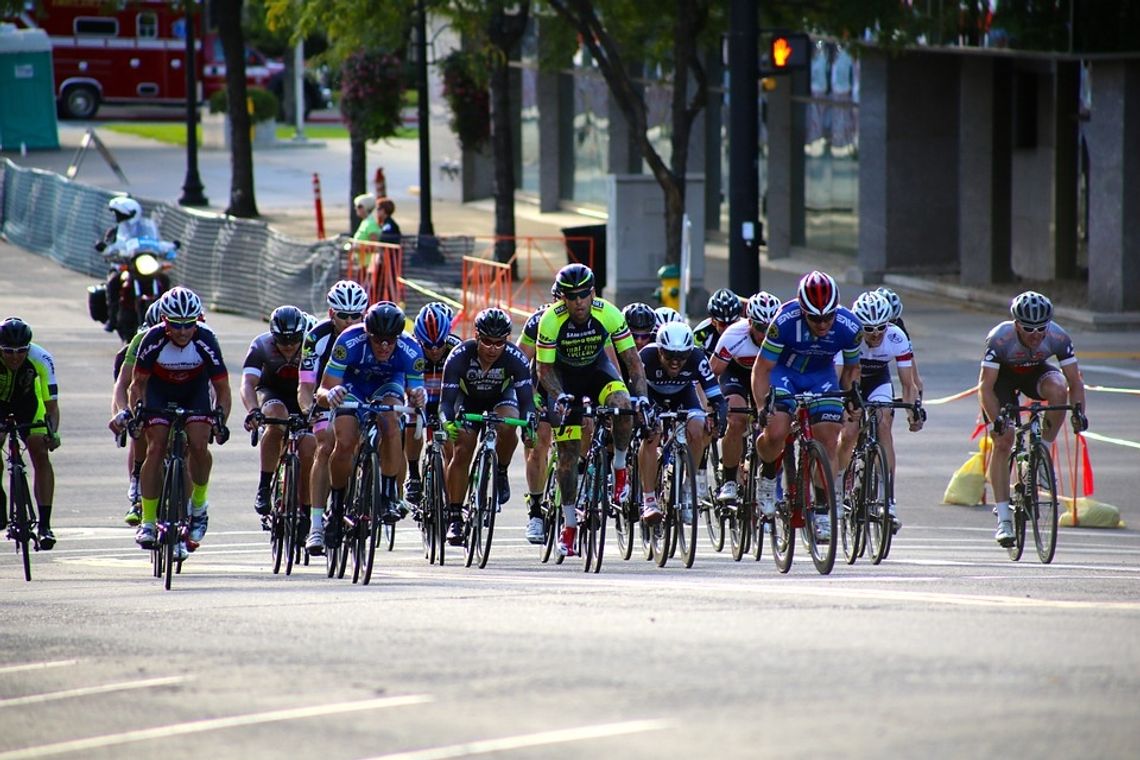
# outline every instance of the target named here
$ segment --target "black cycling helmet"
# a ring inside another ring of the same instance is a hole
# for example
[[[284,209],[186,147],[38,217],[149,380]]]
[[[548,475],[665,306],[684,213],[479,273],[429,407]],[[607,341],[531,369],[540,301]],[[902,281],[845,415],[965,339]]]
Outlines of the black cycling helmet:
[[[381,301],[370,307],[366,314],[364,322],[367,333],[379,337],[400,335],[406,327],[406,316],[400,307],[389,301]]]
[[[741,317],[741,300],[731,289],[721,288],[714,292],[710,297],[707,303],[707,312],[709,317],[720,322],[732,323]]]
[[[300,340],[304,336],[307,326],[307,321],[303,312],[297,307],[290,305],[284,305],[276,308],[272,313],[270,319],[270,330],[275,338],[280,338],[287,342]]]
[[[593,288],[595,284],[595,276],[588,266],[576,263],[564,266],[556,275],[553,292],[557,289],[557,297],[569,292],[573,292]]]
[[[0,346],[7,348],[23,348],[30,345],[32,338],[32,331],[29,325],[18,317],[7,317],[0,325]]]
[[[657,316],[652,307],[642,302],[637,302],[627,305],[623,310],[623,315],[630,330],[639,333],[652,333],[656,328]]]
[[[474,329],[478,335],[493,338],[505,338],[509,336],[511,331],[511,320],[509,314],[501,308],[492,307],[480,311],[476,316],[474,322]]]

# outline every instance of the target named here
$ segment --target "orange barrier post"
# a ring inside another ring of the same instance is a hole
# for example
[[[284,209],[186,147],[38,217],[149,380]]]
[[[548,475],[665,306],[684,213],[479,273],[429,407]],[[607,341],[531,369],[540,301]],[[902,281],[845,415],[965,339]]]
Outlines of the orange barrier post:
[[[323,240],[325,237],[325,231],[319,174],[314,171],[312,181],[317,232],[317,238]]]
[[[464,337],[470,337],[470,326],[475,315],[483,309],[494,305],[512,311],[512,284],[511,265],[507,263],[491,261],[473,256],[465,256],[462,260],[462,272],[463,306],[456,320]]]

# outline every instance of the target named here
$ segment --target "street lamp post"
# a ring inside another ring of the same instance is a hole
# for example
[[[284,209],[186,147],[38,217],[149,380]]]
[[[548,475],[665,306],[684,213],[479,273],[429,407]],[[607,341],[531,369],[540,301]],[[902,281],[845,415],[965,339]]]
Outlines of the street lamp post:
[[[186,79],[186,112],[187,146],[186,156],[187,166],[183,187],[183,194],[179,200],[179,205],[201,207],[208,205],[208,200],[204,194],[204,189],[198,173],[197,146],[197,134],[196,130],[198,113],[195,38],[195,6],[198,2],[187,2],[186,7],[185,30],[186,52],[185,57]]]
[[[428,67],[428,48],[426,32],[426,15],[424,0],[417,0],[416,26],[418,54],[417,70],[418,111],[420,203],[420,220],[417,244],[417,258],[424,263],[441,263],[438,240],[435,236],[431,208],[431,176],[427,65]]]

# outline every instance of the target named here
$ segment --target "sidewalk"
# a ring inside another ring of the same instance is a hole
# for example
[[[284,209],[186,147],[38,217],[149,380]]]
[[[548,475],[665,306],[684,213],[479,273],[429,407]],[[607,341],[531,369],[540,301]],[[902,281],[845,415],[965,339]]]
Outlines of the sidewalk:
[[[255,191],[262,220],[281,233],[302,241],[317,240],[312,188],[313,173],[319,174],[322,190],[326,236],[349,230],[349,141],[332,139],[301,145],[285,142],[279,148],[255,150]],[[87,127],[92,125],[125,172],[130,184],[124,185],[93,148],[87,152],[75,181],[114,190],[127,191],[141,198],[177,203],[186,172],[185,148],[111,131],[99,123],[62,122],[59,127],[61,150],[3,154],[17,164],[65,174]],[[984,290],[959,286],[955,279],[888,274],[885,283],[903,293],[921,293],[957,304],[1003,314],[1014,294],[1033,287],[1053,296],[1061,322],[1094,330],[1129,330],[1140,328],[1140,313],[1109,314],[1085,308],[1085,290],[1077,283],[1015,283],[994,285]],[[389,140],[367,147],[367,173],[370,178],[377,166],[384,166],[389,194],[396,204],[395,218],[406,236],[418,232],[420,220],[418,149],[416,140]],[[771,261],[761,249],[762,285],[786,299],[787,282],[814,268],[826,269],[842,282],[859,282],[853,257],[799,248],[789,258]],[[443,236],[463,235],[484,238],[479,247],[489,244],[494,234],[494,204],[490,198],[463,204],[436,198],[431,202],[434,233]],[[561,228],[602,223],[597,217],[571,212],[540,213],[535,205],[519,199],[515,205],[516,234],[521,237],[554,238],[539,247],[560,249]],[[211,211],[222,212],[228,203],[231,170],[228,151],[200,150],[198,168]],[[723,242],[706,241],[706,288],[710,291],[728,285],[728,246]]]

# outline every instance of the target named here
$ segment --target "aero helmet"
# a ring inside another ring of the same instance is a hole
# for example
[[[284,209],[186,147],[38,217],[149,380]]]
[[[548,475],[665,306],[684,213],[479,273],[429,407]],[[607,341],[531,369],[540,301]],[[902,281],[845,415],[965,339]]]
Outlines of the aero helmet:
[[[443,346],[451,330],[452,322],[452,314],[450,308],[440,302],[433,302],[425,305],[418,314],[415,320],[413,334],[423,347],[438,348]]]
[[[1035,327],[1047,324],[1052,319],[1053,309],[1051,301],[1044,295],[1034,291],[1026,291],[1015,297],[1011,304],[1010,311],[1013,319],[1024,326]]]
[[[774,319],[782,303],[779,298],[765,291],[760,291],[749,298],[747,306],[748,319],[753,322],[760,323],[767,325]]]
[[[741,316],[741,305],[739,297],[729,288],[721,288],[714,292],[710,297],[707,303],[707,313],[710,318],[722,322],[730,323],[735,321]]]
[[[839,290],[835,280],[829,275],[817,270],[809,273],[800,280],[797,293],[797,297],[802,311],[809,316],[829,316],[836,311],[839,305]]]
[[[480,311],[476,316],[474,322],[475,332],[479,335],[494,338],[505,338],[509,336],[511,331],[511,319],[507,312],[500,308],[492,307]]]
[[[875,327],[886,324],[891,321],[892,309],[889,300],[878,290],[861,293],[853,304],[852,310],[864,327]]]
[[[685,322],[671,322],[662,325],[657,334],[656,342],[659,347],[670,352],[690,351],[694,345],[694,337],[691,329]]]
[[[657,316],[652,307],[642,302],[636,302],[628,305],[623,309],[623,315],[629,328],[633,331],[641,333],[648,333],[657,328]]]
[[[357,283],[349,280],[340,280],[333,285],[328,292],[327,297],[328,307],[334,311],[348,313],[363,313],[368,307],[368,297],[363,287]]]

